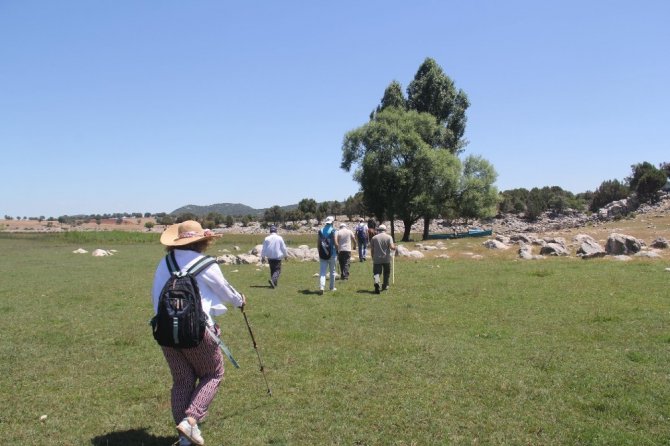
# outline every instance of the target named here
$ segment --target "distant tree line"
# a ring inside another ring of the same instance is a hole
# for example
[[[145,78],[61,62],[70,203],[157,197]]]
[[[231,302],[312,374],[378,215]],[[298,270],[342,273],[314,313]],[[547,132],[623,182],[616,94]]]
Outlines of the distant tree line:
[[[559,214],[568,209],[596,212],[609,203],[630,197],[634,194],[640,203],[656,201],[660,190],[667,184],[670,177],[670,163],[666,162],[660,164],[658,168],[648,162],[643,162],[631,166],[631,175],[622,181],[616,179],[603,181],[595,191],[587,191],[576,195],[557,186],[528,189],[520,188],[501,192],[498,208],[499,213],[506,213],[523,214],[527,219],[534,220],[547,211],[551,211]]]
[[[631,174],[621,181],[616,179],[603,181],[596,190],[574,194],[557,186],[527,189],[523,188],[501,191],[494,199],[494,213],[502,214],[506,213],[519,214],[530,220],[536,219],[547,211],[562,214],[569,210],[596,212],[605,205],[635,195],[640,202],[653,202],[657,199],[659,190],[666,186],[670,178],[670,162],[663,162],[657,167],[647,161],[631,166]],[[365,192],[361,191],[341,202],[336,200],[319,202],[311,198],[303,198],[296,207],[288,210],[276,205],[265,210],[259,221],[266,226],[273,224],[288,228],[300,226],[302,221],[316,220],[318,224],[328,215],[345,215],[351,220],[357,217],[376,217],[381,221],[374,209],[367,206],[372,200],[366,199]],[[224,215],[213,211],[203,216],[185,212],[175,215],[164,213],[136,212],[132,213],[113,213],[51,217],[17,217],[5,215],[4,220],[33,220],[75,225],[93,221],[100,224],[102,220],[114,220],[118,225],[128,218],[155,218],[156,224],[169,225],[187,220],[198,220],[205,228],[230,227],[237,223],[243,226],[260,219],[256,215]],[[486,189],[493,176],[485,163],[475,157],[470,157],[466,162],[456,188],[458,192],[440,207],[435,217],[446,219],[479,219],[484,207],[490,207],[490,195],[482,201],[483,194],[478,193],[478,182],[484,182],[482,189]],[[151,221],[144,224],[148,229],[154,225]]]

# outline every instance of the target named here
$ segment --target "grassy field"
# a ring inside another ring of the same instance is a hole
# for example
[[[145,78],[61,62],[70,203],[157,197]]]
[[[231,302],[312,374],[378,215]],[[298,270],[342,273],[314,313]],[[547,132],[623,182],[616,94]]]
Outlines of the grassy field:
[[[226,379],[202,427],[207,445],[649,445],[670,444],[670,302],[668,262],[559,259],[523,262],[494,256],[476,260],[454,256],[450,259],[396,260],[395,282],[389,292],[373,295],[370,262],[352,264],[351,281],[337,283],[337,292],[316,295],[318,263],[286,262],[278,290],[267,287],[268,271],[251,265],[221,266],[226,278],[248,297],[247,313],[257,339],[273,396],[269,398],[241,312],[232,310],[220,319],[224,339],[243,368],[235,369],[226,362]],[[2,341],[0,345],[0,431],[5,442],[20,445],[170,445],[177,439],[169,408],[170,373],[148,327],[152,313],[149,295],[155,265],[163,253],[156,235],[103,233],[84,235],[0,235],[0,320]],[[244,251],[263,240],[261,236],[225,236],[209,253],[237,245]],[[111,258],[71,253],[79,247],[92,251],[97,248],[118,250]],[[457,241],[446,250],[477,248],[480,243]],[[294,236],[288,241],[295,246],[312,238]]]

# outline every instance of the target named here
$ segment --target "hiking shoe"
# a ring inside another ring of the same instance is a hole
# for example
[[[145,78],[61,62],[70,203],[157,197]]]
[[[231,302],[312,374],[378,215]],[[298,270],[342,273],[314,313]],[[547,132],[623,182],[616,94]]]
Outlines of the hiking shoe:
[[[380,288],[379,284],[375,283],[374,286],[375,290],[375,294],[380,294]]]
[[[333,288],[329,290],[332,292],[333,291],[337,291],[337,288]]]
[[[387,291],[389,288],[389,286],[387,285],[383,286],[382,287],[382,291]]]
[[[180,434],[178,445],[181,446],[192,446],[193,443],[187,438],[185,436],[181,435]]]
[[[268,283],[269,283],[271,288],[274,289],[275,287],[275,286],[274,282],[270,279],[269,281],[268,279]]]
[[[324,291],[325,290],[321,289],[318,291],[318,295],[323,295]]]
[[[177,429],[185,438],[191,442],[196,445],[204,445],[204,440],[197,425],[191,425],[185,417],[177,426]]]

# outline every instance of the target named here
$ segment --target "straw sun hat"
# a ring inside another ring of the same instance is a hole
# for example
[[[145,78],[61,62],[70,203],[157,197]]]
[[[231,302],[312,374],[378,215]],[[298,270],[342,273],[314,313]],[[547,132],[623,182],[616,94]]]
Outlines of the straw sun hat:
[[[160,238],[161,245],[170,246],[183,246],[198,242],[204,239],[213,238],[219,236],[209,229],[203,229],[198,221],[188,220],[181,223],[169,226],[162,234]]]

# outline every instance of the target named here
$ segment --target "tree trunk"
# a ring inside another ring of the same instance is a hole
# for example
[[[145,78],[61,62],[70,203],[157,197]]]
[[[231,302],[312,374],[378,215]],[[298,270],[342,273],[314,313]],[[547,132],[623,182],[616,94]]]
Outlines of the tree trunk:
[[[402,241],[405,242],[409,242],[410,240],[410,234],[412,223],[411,221],[405,221],[403,220],[404,225],[404,229]]]
[[[424,224],[422,240],[427,240],[429,235],[429,228],[431,220],[432,219],[428,217],[424,217]]]

